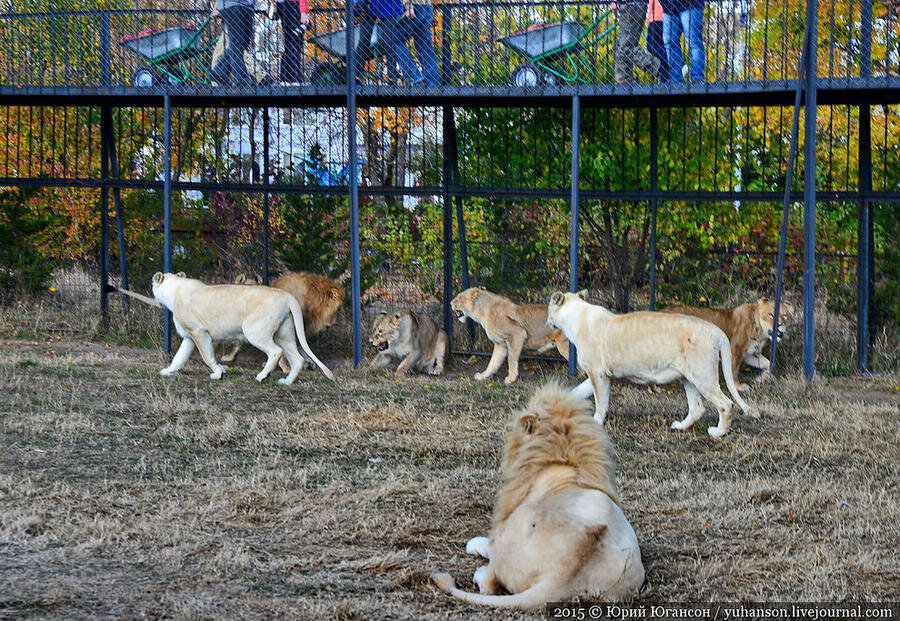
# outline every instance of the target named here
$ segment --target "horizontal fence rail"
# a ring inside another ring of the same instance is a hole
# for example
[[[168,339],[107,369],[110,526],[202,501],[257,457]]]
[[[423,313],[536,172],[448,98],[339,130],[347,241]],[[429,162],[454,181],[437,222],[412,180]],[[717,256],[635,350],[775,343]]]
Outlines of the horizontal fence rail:
[[[512,94],[527,95],[703,93],[712,91],[785,89],[796,79],[806,5],[789,0],[703,2],[704,9],[671,16],[639,3],[618,5],[599,2],[453,2],[416,5],[417,14],[371,16],[357,6],[356,23],[350,25],[354,38],[367,37],[370,45],[356,48],[358,95],[437,96],[444,94]],[[207,3],[175,2],[144,5],[121,2],[103,11],[81,2],[55,4],[68,10],[0,13],[0,93],[40,92],[196,95],[339,95],[346,92],[347,70],[345,6],[315,6],[306,18],[300,15],[297,3],[279,4],[273,15],[266,4],[212,16]],[[900,27],[896,2],[846,2],[832,0],[819,3],[819,31],[816,76],[824,88],[900,88]]]

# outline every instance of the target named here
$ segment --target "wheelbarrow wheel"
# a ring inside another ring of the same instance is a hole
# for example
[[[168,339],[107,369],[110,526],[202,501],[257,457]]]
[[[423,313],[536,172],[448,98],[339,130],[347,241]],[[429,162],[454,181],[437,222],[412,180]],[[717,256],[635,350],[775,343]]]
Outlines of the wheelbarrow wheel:
[[[155,86],[158,81],[157,74],[155,70],[148,66],[143,66],[136,68],[132,75],[132,86],[139,88],[149,88]]]
[[[555,86],[558,82],[556,77],[531,63],[524,63],[519,65],[513,70],[510,81],[513,86],[522,87]]]
[[[317,87],[327,87],[344,84],[345,80],[344,72],[341,67],[334,63],[323,62],[318,64],[313,70],[310,79],[311,84]]]

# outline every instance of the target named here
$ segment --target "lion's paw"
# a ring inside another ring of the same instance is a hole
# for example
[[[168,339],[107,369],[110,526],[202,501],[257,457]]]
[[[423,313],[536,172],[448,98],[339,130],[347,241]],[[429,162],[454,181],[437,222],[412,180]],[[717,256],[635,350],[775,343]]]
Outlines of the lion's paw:
[[[287,377],[276,380],[279,385],[291,385],[293,382],[293,380]]]
[[[708,427],[708,434],[712,437],[716,437],[716,438],[724,436],[728,429],[724,429],[718,426]]]
[[[485,373],[481,372],[474,374],[474,379],[478,381],[482,381],[486,380],[489,376]]]
[[[480,567],[474,572],[473,577],[473,582],[478,585],[479,589],[481,593],[487,593],[488,591],[486,583],[489,571],[487,565]]]
[[[160,371],[160,375],[165,376],[171,376],[177,373],[178,371],[169,367],[166,367]]]
[[[258,382],[262,382],[267,376],[268,375],[261,372],[255,376],[255,378]]]
[[[670,427],[673,430],[684,430],[686,427],[684,423],[680,421],[673,421]]]
[[[735,384],[735,388],[740,392],[744,392],[748,390],[749,386],[748,385],[744,383],[736,382]]]
[[[210,379],[217,380],[221,379],[221,378],[223,374],[221,370],[217,368],[217,370],[209,374]]]
[[[479,537],[474,537],[467,542],[466,547],[466,554],[478,555],[484,558],[490,558],[490,553],[489,538],[481,536]]]
[[[757,419],[761,417],[759,410],[755,408],[751,408],[747,411],[747,415],[753,418]]]
[[[517,376],[507,376],[504,380],[504,385],[509,385],[517,381]]]

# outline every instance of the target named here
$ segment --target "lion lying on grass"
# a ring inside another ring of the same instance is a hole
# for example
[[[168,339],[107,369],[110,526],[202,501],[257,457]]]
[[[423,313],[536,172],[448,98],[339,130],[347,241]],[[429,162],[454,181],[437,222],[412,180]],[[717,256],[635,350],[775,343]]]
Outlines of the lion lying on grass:
[[[445,358],[449,349],[449,340],[447,334],[427,315],[406,310],[392,314],[380,313],[376,318],[372,329],[371,344],[380,351],[372,364],[377,368],[383,368],[389,365],[393,358],[402,358],[401,362],[395,371],[395,375],[402,375],[409,371],[418,370],[434,375],[442,375]]]
[[[295,297],[299,303],[302,311],[306,334],[315,335],[336,323],[336,316],[344,297],[344,290],[338,283],[326,277],[307,272],[287,272],[273,281],[270,286],[286,291]],[[239,274],[235,280],[235,284],[261,285],[263,280],[258,277],[250,278],[245,274]],[[221,357],[223,362],[234,362],[242,343],[237,341],[231,352]],[[291,369],[283,357],[279,359],[279,367],[287,374]],[[305,365],[305,361],[301,358],[301,371]]]
[[[568,361],[568,342],[559,330],[554,330],[547,325],[547,305],[517,305],[508,298],[488,291],[482,287],[472,287],[462,292],[451,301],[451,307],[461,323],[470,318],[481,325],[495,346],[486,370],[474,376],[476,380],[486,380],[497,372],[507,355],[509,370],[503,383],[512,384],[518,377],[518,362],[523,348],[533,349],[543,353],[554,347]]]
[[[732,309],[699,308],[690,306],[676,305],[666,307],[660,312],[684,314],[697,317],[714,324],[725,332],[731,345],[732,374],[735,379],[737,390],[742,391],[747,389],[747,385],[738,381],[738,375],[742,362],[752,367],[762,369],[767,373],[770,365],[769,360],[761,354],[762,349],[771,339],[774,326],[774,302],[762,297],[757,302],[745,304]],[[795,315],[795,309],[790,303],[781,303],[780,316],[787,321]],[[784,335],[784,325],[780,322],[775,337],[780,340]]]
[[[581,596],[615,602],[635,595],[643,582],[644,570],[636,535],[618,505],[611,448],[605,431],[589,417],[590,404],[554,383],[537,391],[525,409],[515,415],[502,463],[503,482],[495,507],[490,538],[476,537],[467,542],[466,551],[489,559],[489,564],[478,569],[473,576],[482,594],[459,591],[449,573],[435,573],[432,577],[441,590],[472,604],[533,609],[550,602]],[[513,595],[495,595],[502,586]]]
[[[297,338],[304,351],[329,379],[334,379],[333,374],[310,350],[305,337],[302,312],[296,299],[286,292],[269,287],[230,285],[206,285],[200,281],[173,274],[156,272],[152,279],[153,298],[172,312],[176,330],[183,340],[170,365],[161,371],[161,375],[174,375],[186,364],[196,344],[203,360],[211,370],[210,379],[219,379],[226,368],[216,362],[212,344],[214,340],[245,340],[267,354],[267,362],[256,378],[260,382],[269,375],[282,354],[287,357],[291,370],[286,378],[279,379],[279,383],[291,385],[302,367],[302,359],[296,345]]]
[[[679,430],[689,429],[705,412],[701,397],[713,404],[719,415],[718,426],[707,428],[710,436],[719,437],[728,432],[732,416],[732,403],[722,392],[719,386],[718,364],[721,355],[722,372],[729,392],[745,413],[755,417],[759,414],[742,400],[733,381],[730,347],[727,336],[716,326],[695,317],[655,312],[636,312],[618,315],[600,306],[586,303],[586,290],[576,294],[557,292],[552,295],[548,312],[550,324],[560,329],[577,346],[579,366],[588,374],[588,379],[575,389],[576,395],[585,396],[593,389],[595,401],[595,419],[603,425],[608,407],[611,378],[623,378],[640,384],[664,384],[679,380],[683,383],[689,407],[687,416],[681,421],[672,422],[671,428]]]

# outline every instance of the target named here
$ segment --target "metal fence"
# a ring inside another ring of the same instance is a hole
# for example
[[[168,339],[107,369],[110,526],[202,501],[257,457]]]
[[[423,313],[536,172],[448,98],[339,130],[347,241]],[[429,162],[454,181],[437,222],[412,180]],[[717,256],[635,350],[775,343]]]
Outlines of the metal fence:
[[[399,96],[463,94],[652,94],[784,89],[786,81],[797,80],[806,5],[786,0],[702,2],[704,9],[685,15],[664,13],[665,2],[649,11],[644,3],[569,2],[421,2],[411,14],[379,8],[376,17],[363,1],[356,8],[339,5],[313,5],[304,25],[294,3],[269,14],[266,5],[212,17],[207,3],[189,1],[119,2],[104,11],[78,0],[50,5],[46,11],[13,9],[0,15],[0,89],[4,92],[141,95],[166,92],[177,95],[224,94],[338,95],[346,92],[348,33],[354,42],[360,93],[391,93]],[[895,85],[900,73],[897,3],[820,1],[816,70],[822,88],[874,88]],[[234,50],[225,55],[225,27],[233,29]],[[239,56],[242,64],[230,71],[229,59]],[[359,45],[360,36],[369,35],[368,45]]]

